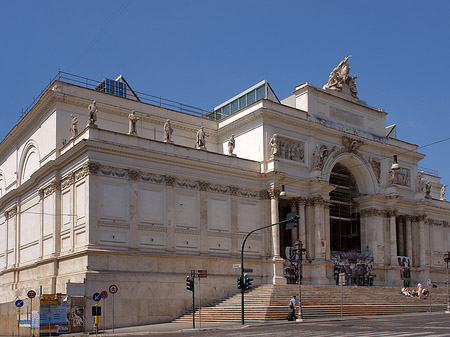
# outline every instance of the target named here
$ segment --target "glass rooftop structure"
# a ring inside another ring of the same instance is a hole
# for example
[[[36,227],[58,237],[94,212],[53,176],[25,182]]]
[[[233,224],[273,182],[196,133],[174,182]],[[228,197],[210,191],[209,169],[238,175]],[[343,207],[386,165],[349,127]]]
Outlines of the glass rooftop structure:
[[[255,85],[214,108],[213,111],[207,113],[206,118],[213,120],[220,120],[232,114],[261,99],[266,99],[271,100],[275,102],[280,103],[280,102],[267,81],[268,80],[263,80]]]

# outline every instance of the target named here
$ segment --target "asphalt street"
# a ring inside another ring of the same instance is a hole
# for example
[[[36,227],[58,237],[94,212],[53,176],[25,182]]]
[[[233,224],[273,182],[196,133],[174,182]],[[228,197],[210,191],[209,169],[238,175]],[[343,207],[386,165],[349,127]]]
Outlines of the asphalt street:
[[[269,323],[247,325],[241,326],[237,324],[223,325],[208,324],[202,329],[191,329],[170,323],[154,326],[119,329],[113,336],[176,336],[183,337],[194,336],[198,337],[205,336],[235,336],[239,337],[274,336],[342,337],[371,337],[386,336],[398,337],[403,336],[450,337],[450,315],[442,313],[423,313],[406,315],[351,317],[342,319],[334,319],[297,322],[280,321]],[[113,335],[108,331],[107,335]]]

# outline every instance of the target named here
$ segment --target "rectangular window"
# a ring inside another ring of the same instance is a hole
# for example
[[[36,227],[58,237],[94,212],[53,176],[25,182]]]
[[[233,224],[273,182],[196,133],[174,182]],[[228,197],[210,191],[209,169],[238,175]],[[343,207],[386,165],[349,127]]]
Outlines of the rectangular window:
[[[239,107],[240,109],[244,108],[247,104],[246,103],[246,96],[242,96],[244,97],[239,98]]]
[[[238,100],[236,100],[232,102],[231,105],[231,113],[232,113],[236,112],[239,108]]]
[[[261,87],[257,89],[256,88],[257,100],[264,98],[266,98],[265,95],[265,86],[263,86]]]
[[[223,116],[228,116],[230,113],[230,105],[228,104],[222,108],[223,110]]]
[[[253,92],[249,92],[247,95],[247,104],[251,104],[251,103],[255,102],[255,91],[251,91]]]

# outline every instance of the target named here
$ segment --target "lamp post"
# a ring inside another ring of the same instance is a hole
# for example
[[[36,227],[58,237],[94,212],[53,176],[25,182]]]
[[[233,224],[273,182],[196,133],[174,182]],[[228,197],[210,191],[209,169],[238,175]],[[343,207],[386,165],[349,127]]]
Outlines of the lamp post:
[[[298,303],[299,311],[298,315],[297,322],[301,322],[303,321],[302,308],[302,298],[301,285],[302,279],[301,275],[302,263],[302,259],[303,243],[299,240],[298,239],[295,243],[295,248],[297,252],[298,256],[298,268],[299,288],[299,299]]]
[[[447,309],[445,312],[446,314],[450,314],[450,301],[449,282],[449,269],[450,255],[450,251],[446,251],[443,258],[446,263],[447,267]]]

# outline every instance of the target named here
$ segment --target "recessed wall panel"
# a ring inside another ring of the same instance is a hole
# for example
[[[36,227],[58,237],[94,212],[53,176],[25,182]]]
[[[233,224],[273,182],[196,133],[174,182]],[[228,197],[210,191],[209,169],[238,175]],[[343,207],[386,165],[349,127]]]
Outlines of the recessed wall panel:
[[[128,221],[129,199],[129,195],[127,195],[127,186],[123,183],[104,182],[101,186],[101,193],[102,197],[101,208],[102,212],[101,213],[102,218],[120,220],[124,221]]]
[[[211,196],[209,200],[208,211],[208,221],[209,229],[213,231],[227,232],[231,232],[231,216],[230,197]]]
[[[150,189],[144,188],[146,189],[141,189],[141,200],[140,204],[141,214],[141,222],[145,223],[158,224],[164,224],[165,204],[164,200],[165,196],[164,190],[158,190]]]
[[[196,192],[188,193],[179,192],[176,197],[177,219],[177,227],[197,229],[199,228],[199,207],[198,196]]]
[[[240,200],[238,207],[238,227],[240,233],[247,233],[256,228],[260,225],[259,220],[259,203],[256,201],[252,201]]]

